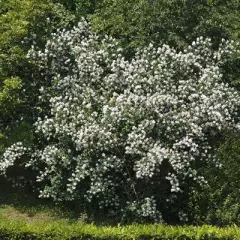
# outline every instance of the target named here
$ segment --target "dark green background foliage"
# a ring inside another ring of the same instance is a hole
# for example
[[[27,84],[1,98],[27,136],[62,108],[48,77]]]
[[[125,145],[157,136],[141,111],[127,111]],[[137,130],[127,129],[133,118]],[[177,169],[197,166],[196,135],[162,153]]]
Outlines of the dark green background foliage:
[[[97,4],[100,4],[98,3],[102,1],[100,0],[86,0],[88,1],[80,0],[53,0],[54,3],[59,3],[63,5],[67,10],[74,12],[74,14],[78,20],[82,18],[83,16],[85,17],[89,14],[95,13],[94,12],[97,7]]]
[[[92,23],[92,27],[97,33],[110,35],[118,39],[125,50],[127,57],[132,57],[135,48],[143,46],[152,42],[156,45],[166,43],[180,49],[195,40],[198,36],[211,37],[216,47],[222,38],[232,39],[240,43],[240,0],[234,0],[142,0],[60,0],[0,0],[0,154],[9,146],[17,141],[22,141],[27,145],[31,145],[34,141],[33,129],[32,125],[36,118],[47,106],[38,105],[38,90],[42,85],[46,86],[52,83],[47,79],[43,78],[40,71],[29,60],[26,55],[31,46],[35,41],[41,49],[52,32],[59,28],[67,28],[72,26],[84,16]],[[183,196],[182,201],[177,204],[176,208],[183,208],[188,212],[190,217],[189,221],[196,223],[209,223],[221,225],[236,223],[240,224],[240,169],[240,135],[235,133],[225,133],[220,143],[219,155],[222,166],[221,170],[210,168],[201,170],[209,182],[209,186],[204,189],[194,188],[191,195]],[[223,80],[239,90],[240,90],[240,59],[239,54],[230,59],[221,69],[224,75]]]
[[[192,221],[195,221],[195,223],[207,223],[221,226],[229,224],[240,224],[240,205],[239,201],[240,197],[240,167],[240,134],[229,134],[225,142],[221,146],[219,150],[219,155],[220,161],[222,165],[221,169],[204,169],[206,177],[210,185],[204,189],[197,191],[192,195],[191,200],[189,206],[189,210],[192,215]]]
[[[137,46],[151,42],[160,43],[166,43],[180,47],[195,40],[199,36],[210,37],[217,42],[222,38],[232,38],[239,39],[240,35],[239,24],[239,12],[240,4],[238,0],[225,1],[219,0],[212,1],[206,0],[165,0],[161,1],[155,0],[131,0],[127,1],[119,0],[101,0],[91,19],[96,30],[101,32],[110,34],[115,37],[127,42],[134,46]]]

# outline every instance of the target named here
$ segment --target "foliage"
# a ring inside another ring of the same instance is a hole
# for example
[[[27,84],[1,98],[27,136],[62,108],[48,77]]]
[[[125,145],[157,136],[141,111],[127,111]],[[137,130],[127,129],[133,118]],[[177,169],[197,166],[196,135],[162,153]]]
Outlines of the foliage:
[[[0,2],[0,47],[1,51],[0,56],[0,114],[1,118],[0,123],[0,151],[9,146],[20,136],[25,136],[20,141],[30,140],[32,135],[31,132],[31,125],[37,110],[37,100],[39,85],[41,81],[39,72],[26,58],[27,52],[32,44],[36,43],[40,46],[45,44],[46,39],[54,29],[67,26],[70,22],[74,20],[74,16],[70,14],[59,4],[54,5],[48,0],[39,1],[35,0],[8,0]],[[29,130],[28,134],[24,131]],[[22,128],[23,125],[28,127]],[[14,136],[14,141],[11,141]]]
[[[0,47],[1,51],[0,58],[0,113],[1,117],[0,126],[0,132],[2,137],[0,142],[2,150],[7,141],[6,136],[8,130],[18,123],[14,120],[21,119],[23,112],[22,106],[24,100],[22,99],[21,92],[23,89],[23,83],[21,77],[17,74],[18,68],[22,71],[22,67],[26,61],[24,59],[24,45],[21,43],[28,34],[29,22],[46,8],[46,3],[38,4],[34,9],[34,1],[1,1],[0,8],[1,13],[0,18],[1,29],[0,40]],[[21,116],[18,116],[19,112]]]
[[[92,224],[74,223],[71,224],[63,221],[56,221],[48,222],[44,224],[28,223],[17,221],[9,221],[1,217],[0,222],[0,235],[1,239],[25,240],[42,239],[60,240],[81,239],[96,239],[94,240],[102,239],[115,240],[119,239],[130,240],[149,240],[165,240],[169,239],[176,240],[209,240],[213,239],[218,240],[237,240],[240,236],[240,232],[237,227],[219,228],[207,226],[193,227],[191,226],[175,227],[159,225],[134,225],[114,227],[108,227],[96,226]]]
[[[51,85],[41,88],[43,102],[49,105],[50,110],[35,123],[36,132],[39,136],[39,144],[35,146],[33,153],[18,142],[5,151],[1,160],[1,172],[14,164],[17,159],[29,154],[31,159],[27,165],[38,171],[37,181],[42,182],[41,197],[51,198],[56,201],[68,201],[79,200],[83,203],[88,203],[106,213],[134,219],[143,219],[153,221],[187,220],[183,198],[188,196],[190,186],[196,183],[204,186],[205,180],[198,170],[204,165],[212,164],[218,168],[218,162],[214,154],[217,143],[216,139],[225,130],[237,129],[239,97],[236,91],[220,81],[222,77],[220,67],[229,54],[235,52],[233,42],[223,41],[217,51],[213,50],[209,39],[199,38],[181,53],[166,45],[156,48],[151,45],[137,52],[132,60],[124,60],[121,49],[115,39],[107,36],[101,38],[91,32],[86,22],[82,22],[70,31],[63,30],[53,34],[51,39],[47,42],[44,50],[40,51],[33,46],[29,54],[45,73],[45,78],[52,76]]]
[[[90,14],[94,13],[95,9],[96,11],[97,5],[102,1],[98,0],[99,1],[93,0],[53,0],[54,3],[59,3],[65,6],[66,8],[67,9],[73,13],[78,20],[80,20],[83,16],[85,17]]]
[[[10,118],[12,117],[11,113],[18,108],[21,103],[20,96],[20,90],[22,86],[21,80],[17,78],[12,78],[10,79],[5,79],[3,83],[2,90],[0,93],[0,108],[1,122],[3,118],[4,119]]]
[[[239,188],[239,182],[240,174],[239,170],[240,160],[240,154],[239,150],[240,142],[240,138],[239,134],[227,133],[228,138],[221,146],[218,153],[220,161],[221,167],[221,171],[216,171],[216,169],[204,169],[206,175],[208,179],[209,185],[208,187],[201,191],[197,191],[192,197],[189,211],[191,211],[193,219],[192,220],[198,223],[208,223],[218,225],[240,224],[240,208],[239,199],[240,195]]]
[[[166,0],[162,1],[152,0],[132,0],[128,1],[118,0],[103,0],[97,5],[94,13],[91,17],[95,30],[112,36],[123,41],[126,45],[139,46],[145,45],[151,42],[160,43],[166,43],[172,46],[185,46],[200,36],[209,37],[218,42],[223,38],[239,38],[240,29],[239,18],[239,1],[233,0],[227,2],[220,0],[211,1],[207,0],[193,0],[189,1],[179,0]]]

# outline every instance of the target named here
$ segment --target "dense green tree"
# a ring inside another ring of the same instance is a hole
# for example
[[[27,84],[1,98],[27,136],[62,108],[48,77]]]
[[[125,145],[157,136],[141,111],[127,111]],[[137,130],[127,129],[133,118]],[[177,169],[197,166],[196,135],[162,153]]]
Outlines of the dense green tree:
[[[21,139],[30,142],[32,138],[31,135],[31,124],[36,113],[38,90],[40,83],[42,79],[39,72],[28,60],[26,56],[32,44],[36,42],[40,48],[45,43],[46,39],[53,30],[60,27],[66,27],[70,22],[74,22],[74,15],[70,14],[61,4],[53,4],[48,0],[39,1],[35,0],[8,0],[0,2],[0,91],[0,151],[3,150],[4,146],[8,146],[17,139]]]
[[[108,33],[130,45],[137,46],[151,42],[161,42],[173,45],[180,46],[188,44],[194,40],[199,36],[209,36],[217,42],[222,38],[231,38],[229,37],[239,38],[239,1],[233,0],[227,2],[219,0],[212,1],[206,0],[165,0],[161,1],[155,0],[132,0],[128,1],[120,0],[104,0],[99,2],[94,14],[91,17],[94,27],[96,30],[105,34]]]
[[[78,20],[80,20],[82,16],[86,16],[85,17],[90,14],[93,14],[96,9],[98,5],[102,0],[53,0],[54,3],[59,3],[66,7],[69,11],[73,12]]]

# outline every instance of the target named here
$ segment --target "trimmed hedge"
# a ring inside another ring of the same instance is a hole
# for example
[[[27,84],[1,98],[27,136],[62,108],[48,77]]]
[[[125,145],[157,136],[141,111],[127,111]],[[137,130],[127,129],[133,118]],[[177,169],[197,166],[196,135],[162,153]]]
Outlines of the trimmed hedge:
[[[34,223],[26,223],[18,221],[11,221],[4,219],[0,219],[0,239],[3,240],[73,240],[83,239],[90,240],[131,240],[203,240],[240,240],[240,228],[234,226],[226,228],[220,228],[208,226],[192,227],[194,226],[175,226],[153,225],[132,225],[120,227],[98,227],[92,224],[68,223],[61,221],[53,222],[44,224]]]

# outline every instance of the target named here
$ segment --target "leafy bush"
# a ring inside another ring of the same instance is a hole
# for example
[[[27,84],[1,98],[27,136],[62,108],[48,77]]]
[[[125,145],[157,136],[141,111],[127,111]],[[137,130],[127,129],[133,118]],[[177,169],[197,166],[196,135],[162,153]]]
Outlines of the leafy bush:
[[[61,240],[87,239],[89,240],[93,239],[97,240],[99,239],[118,240],[154,240],[196,240],[237,240],[240,236],[240,232],[237,227],[219,228],[207,226],[195,227],[190,226],[180,227],[174,227],[159,225],[132,225],[120,227],[98,227],[93,225],[79,224],[75,223],[71,224],[60,221],[43,225],[44,224],[28,224],[21,222],[13,221],[15,222],[9,222],[1,218],[0,223],[0,235],[1,239],[24,240],[42,239]]]
[[[204,169],[205,173],[204,173],[208,181],[208,186],[204,189],[196,191],[191,198],[189,209],[192,215],[192,222],[195,221],[195,223],[206,223],[218,225],[218,226],[234,224],[240,224],[240,205],[239,200],[240,196],[239,187],[240,171],[239,173],[240,159],[240,138],[239,134],[227,133],[229,134],[225,134],[227,138],[218,151],[218,156],[220,161],[221,167],[221,171],[211,168]]]

